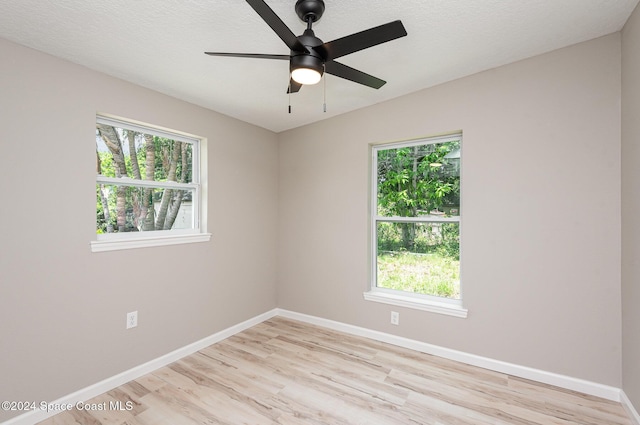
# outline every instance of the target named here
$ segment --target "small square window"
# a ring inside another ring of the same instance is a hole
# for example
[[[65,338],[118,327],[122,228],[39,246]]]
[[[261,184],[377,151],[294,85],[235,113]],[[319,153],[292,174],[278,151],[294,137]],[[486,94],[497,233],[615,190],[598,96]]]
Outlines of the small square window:
[[[116,119],[98,116],[96,122],[96,241],[92,241],[92,250],[97,251],[183,243],[209,240],[210,236],[205,233],[203,217],[201,173],[204,168],[200,161],[202,139],[180,133]]]

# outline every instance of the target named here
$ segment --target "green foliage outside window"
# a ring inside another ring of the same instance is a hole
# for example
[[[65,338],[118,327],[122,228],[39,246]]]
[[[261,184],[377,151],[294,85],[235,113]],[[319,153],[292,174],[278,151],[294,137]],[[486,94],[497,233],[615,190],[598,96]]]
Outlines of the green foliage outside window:
[[[379,218],[376,223],[377,253],[377,286],[386,288],[450,298],[460,298],[459,283],[459,223],[456,218],[460,212],[460,140],[451,140],[447,142],[405,146],[397,148],[377,150],[377,214]],[[398,218],[420,218],[419,222],[404,222]]]
[[[459,157],[460,141],[452,141],[438,144],[429,144],[392,149],[378,150],[377,162],[378,215],[385,217],[401,217],[454,216],[459,214],[460,196],[460,161]],[[389,223],[378,234],[378,248],[393,250],[402,248],[416,252],[427,253],[436,248],[445,249],[449,254],[459,256],[458,232],[452,230],[450,225],[435,224],[422,228],[422,232],[416,232],[416,226],[412,223]],[[439,229],[434,234],[434,226]]]

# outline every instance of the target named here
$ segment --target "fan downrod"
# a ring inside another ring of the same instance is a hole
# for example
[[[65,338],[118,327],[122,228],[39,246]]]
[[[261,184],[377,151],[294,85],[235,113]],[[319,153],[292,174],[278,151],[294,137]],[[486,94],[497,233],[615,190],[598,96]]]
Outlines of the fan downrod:
[[[313,22],[317,22],[321,18],[323,14],[325,9],[325,5],[323,0],[297,0],[295,7],[295,10],[298,16],[302,21],[306,23]]]

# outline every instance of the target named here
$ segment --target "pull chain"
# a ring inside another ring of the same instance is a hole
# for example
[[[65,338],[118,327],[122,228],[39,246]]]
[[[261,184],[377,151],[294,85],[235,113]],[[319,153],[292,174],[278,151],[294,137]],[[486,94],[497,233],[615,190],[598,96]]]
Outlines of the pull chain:
[[[288,103],[289,101],[288,109],[288,113],[291,114],[291,109],[292,111],[291,104],[291,79],[289,83],[288,98]]]
[[[324,76],[323,81],[324,79],[323,85],[324,83],[324,100],[323,107],[323,111],[325,114],[327,110],[326,105],[326,76]]]

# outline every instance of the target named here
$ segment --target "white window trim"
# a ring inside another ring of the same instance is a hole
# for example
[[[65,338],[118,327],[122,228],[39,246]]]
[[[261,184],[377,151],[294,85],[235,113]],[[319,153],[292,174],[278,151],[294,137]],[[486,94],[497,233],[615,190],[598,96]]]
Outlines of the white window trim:
[[[423,300],[418,298],[413,295],[405,295],[399,291],[394,291],[395,293],[388,293],[382,288],[377,288],[363,294],[365,300],[425,311],[437,313],[462,318],[467,318],[468,310],[461,305],[454,304],[432,300]]]
[[[211,235],[210,233],[195,233],[191,234],[180,234],[138,238],[132,239],[90,241],[92,252],[101,252],[118,250],[142,248],[182,244],[202,242],[209,242]],[[144,232],[146,234],[155,232]]]
[[[461,222],[460,216],[452,217],[385,217],[374,214],[377,210],[377,154],[378,150],[403,147],[408,147],[430,143],[441,143],[452,140],[458,140],[462,138],[461,132],[445,136],[425,138],[417,140],[374,145],[370,146],[370,180],[370,212],[369,216],[370,226],[370,281],[369,290],[363,293],[364,299],[370,301],[442,314],[466,319],[469,311],[463,307],[462,294],[462,285],[460,299],[451,299],[422,294],[415,294],[376,286],[377,264],[377,222],[384,222]]]
[[[189,183],[161,182],[132,179],[128,177],[119,178],[107,177],[99,175],[96,178],[96,183],[142,187],[190,189],[194,191],[193,200],[194,221],[193,229],[105,234],[97,234],[96,239],[90,242],[91,252],[99,252],[203,242],[208,242],[212,235],[206,231],[206,193],[203,193],[203,187],[207,187],[206,164],[201,163],[201,158],[206,158],[206,138],[177,131],[165,129],[160,127],[103,114],[97,114],[96,123],[103,124],[134,131],[149,134],[191,144],[193,148],[193,160],[192,169],[193,181]]]

